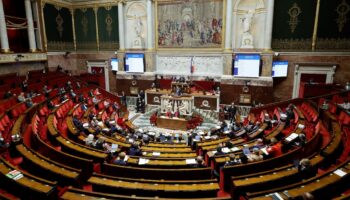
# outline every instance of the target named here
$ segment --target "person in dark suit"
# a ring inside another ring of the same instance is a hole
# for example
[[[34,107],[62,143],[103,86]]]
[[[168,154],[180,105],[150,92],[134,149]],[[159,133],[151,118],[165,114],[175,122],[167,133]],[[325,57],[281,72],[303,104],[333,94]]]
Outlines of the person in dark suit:
[[[120,152],[117,159],[115,159],[113,163],[119,165],[126,166],[127,164],[126,160],[125,162],[124,160],[126,156],[125,152],[121,152],[121,154]]]
[[[313,166],[311,164],[310,160],[306,158],[302,159],[301,159],[298,166],[298,170],[302,179],[307,179],[312,177],[316,175],[317,171],[317,169]]]
[[[139,147],[136,143],[133,143],[128,152],[128,155],[133,156],[141,156],[142,154],[142,153]]]
[[[196,159],[196,164],[191,165],[191,167],[196,168],[205,168],[206,167],[204,161],[203,157],[201,156],[197,156]]]
[[[215,156],[221,155],[225,155],[226,154],[222,151],[222,147],[217,147],[216,149],[217,153],[216,151]]]
[[[228,110],[229,114],[230,122],[233,123],[231,122],[236,121],[236,116],[235,118],[236,112],[236,108],[234,103],[232,101],[231,105]]]

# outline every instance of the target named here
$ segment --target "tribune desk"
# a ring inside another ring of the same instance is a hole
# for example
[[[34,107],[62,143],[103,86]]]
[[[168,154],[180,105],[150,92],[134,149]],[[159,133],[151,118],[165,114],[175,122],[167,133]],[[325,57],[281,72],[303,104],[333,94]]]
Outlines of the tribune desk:
[[[207,92],[205,94],[202,92],[193,92],[187,95],[193,96],[194,100],[194,105],[195,107],[200,109],[207,110],[219,111],[220,97],[220,95]],[[155,105],[161,105],[161,96],[165,95],[169,95],[172,93],[171,90],[163,89],[155,90],[157,89],[149,89],[145,91],[145,102],[146,104]]]
[[[164,116],[160,116],[162,117],[157,118],[157,127],[169,129],[178,130],[182,130],[186,131],[187,129],[187,120],[183,118],[169,118]]]

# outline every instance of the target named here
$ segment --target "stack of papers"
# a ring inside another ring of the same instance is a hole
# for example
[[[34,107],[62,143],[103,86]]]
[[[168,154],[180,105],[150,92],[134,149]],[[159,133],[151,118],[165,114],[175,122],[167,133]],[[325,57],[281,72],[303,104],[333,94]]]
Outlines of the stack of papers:
[[[149,159],[141,158],[140,157],[138,165],[139,164],[140,165],[144,165],[148,163],[149,161]]]
[[[196,160],[194,159],[186,159],[186,164],[196,164]]]
[[[17,180],[23,177],[23,175],[20,171],[14,170],[11,171],[6,174],[6,176],[12,179]]]

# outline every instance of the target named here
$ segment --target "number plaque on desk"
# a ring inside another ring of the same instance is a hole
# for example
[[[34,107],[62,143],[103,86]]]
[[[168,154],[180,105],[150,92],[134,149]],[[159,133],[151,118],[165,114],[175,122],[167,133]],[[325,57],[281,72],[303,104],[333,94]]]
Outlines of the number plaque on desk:
[[[135,95],[137,95],[139,92],[139,88],[137,87],[130,87],[130,94]]]
[[[240,94],[240,96],[239,103],[242,104],[251,104],[251,95],[249,94]]]

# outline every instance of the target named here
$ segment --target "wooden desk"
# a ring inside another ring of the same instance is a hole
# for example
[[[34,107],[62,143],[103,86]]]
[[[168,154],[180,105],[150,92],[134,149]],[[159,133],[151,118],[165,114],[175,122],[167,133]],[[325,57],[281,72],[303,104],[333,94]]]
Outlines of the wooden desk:
[[[253,192],[265,190],[281,185],[285,185],[301,181],[302,177],[299,172],[297,168],[291,164],[266,172],[268,173],[256,173],[245,176],[235,177],[232,178],[233,182],[233,188],[232,192],[233,192],[232,196],[237,197],[240,195],[244,195],[247,192]],[[317,167],[324,159],[321,155],[316,155],[310,159],[311,165]]]
[[[1,178],[0,176],[1,183],[1,187],[7,191],[11,193],[16,194],[23,198],[28,198],[28,197],[40,199],[57,199],[57,190],[56,186],[57,182],[53,182],[45,180],[18,169],[13,166],[1,157],[0,160],[0,170]],[[7,177],[6,174],[15,169],[19,171],[23,174],[23,177],[17,180],[12,179]]]
[[[166,169],[148,168],[144,168],[128,166],[122,166],[113,164],[103,163],[101,166],[101,172],[107,175],[123,177],[130,178],[137,178],[159,180],[161,179],[166,180],[194,180],[211,179],[211,168],[197,168],[175,169]]]
[[[192,93],[188,95],[195,97],[194,98],[194,105],[195,107],[207,110],[213,110],[218,112],[219,110],[220,99],[220,95],[207,93],[208,94],[204,94],[201,92],[195,92],[197,93]],[[161,104],[160,100],[162,95],[169,95],[171,94],[171,90],[167,90],[165,89],[156,91],[155,89],[149,89],[145,91],[145,103],[148,104],[155,105],[159,105]]]
[[[160,182],[156,183],[148,183],[127,181],[117,180],[110,178],[106,178],[102,176],[93,176],[87,181],[92,185],[93,191],[110,193],[126,195],[149,196],[172,197],[184,197],[188,198],[195,197],[216,197],[216,194],[219,189],[219,185],[215,182],[208,183],[188,184],[168,184]]]
[[[157,197],[158,196],[152,197],[146,197],[131,195],[119,195],[107,193],[94,192],[90,192],[85,190],[69,187],[69,188],[60,198],[60,199],[67,200],[83,200],[81,199],[88,200],[104,199],[106,200],[119,199],[146,200],[165,200],[165,199]],[[214,197],[210,198],[180,198],[182,199],[175,198],[167,198],[167,200],[229,200],[232,198],[228,197],[220,197],[212,198]]]
[[[78,185],[78,181],[80,177],[81,170],[76,169],[68,167],[56,162],[49,160],[43,156],[34,152],[26,147],[22,143],[16,146],[17,151],[21,154],[24,160],[21,164],[21,166],[28,170],[38,171],[40,172],[40,176],[46,179],[52,179],[57,180],[60,184],[65,185],[65,184],[69,185],[73,183],[74,185]]]
[[[66,139],[60,136],[56,137],[57,142],[61,145],[62,150],[68,153],[74,154],[74,155],[83,157],[88,159],[92,159],[96,162],[104,162],[108,155],[107,154],[96,150],[92,150],[87,147],[78,144],[72,141]]]
[[[178,119],[172,118],[166,118],[160,117],[158,118],[157,119],[157,127],[170,129],[177,130],[187,130],[187,120],[186,120],[182,118],[176,118]]]
[[[158,147],[152,147],[146,146],[142,146],[141,149],[143,151],[149,151],[158,152],[175,153],[179,153],[192,152],[192,149],[190,147],[178,148],[170,148],[162,147],[164,148]]]
[[[130,157],[127,161],[128,164],[133,166],[147,168],[168,168],[166,169],[173,168],[187,168],[191,167],[191,165],[186,163],[186,158],[156,158],[154,157],[150,158],[140,157],[136,157],[132,156],[134,157]],[[145,164],[141,165],[139,163],[139,159],[143,158],[141,159],[146,159],[149,161]],[[197,156],[193,157],[188,158],[190,159],[195,159],[196,157]]]

